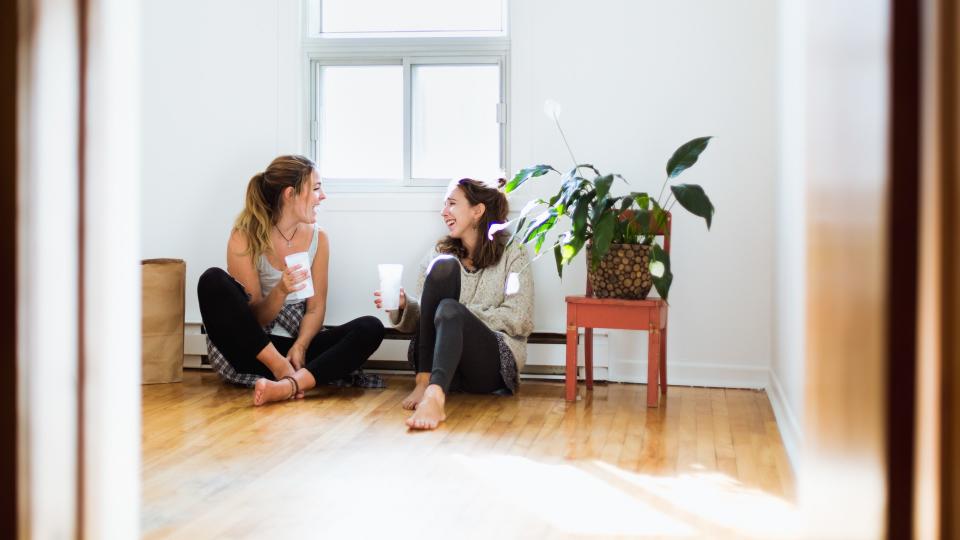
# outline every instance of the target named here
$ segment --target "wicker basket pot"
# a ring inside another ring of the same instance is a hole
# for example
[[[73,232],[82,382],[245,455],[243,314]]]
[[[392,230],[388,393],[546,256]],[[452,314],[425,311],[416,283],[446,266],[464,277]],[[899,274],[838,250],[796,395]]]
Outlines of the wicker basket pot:
[[[652,286],[652,277],[649,270],[650,252],[652,246],[636,244],[612,244],[608,252],[595,269],[588,259],[588,277],[594,296],[599,298],[642,299],[646,298]]]

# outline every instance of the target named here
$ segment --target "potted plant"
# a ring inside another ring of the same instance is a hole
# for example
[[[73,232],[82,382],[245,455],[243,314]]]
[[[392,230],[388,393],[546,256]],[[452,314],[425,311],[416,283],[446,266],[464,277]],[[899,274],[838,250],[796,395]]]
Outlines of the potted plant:
[[[689,212],[704,219],[709,230],[715,209],[701,186],[693,184],[672,183],[682,172],[694,165],[712,137],[699,137],[680,146],[667,161],[665,179],[658,195],[634,191],[617,196],[610,193],[617,179],[629,184],[620,174],[602,174],[594,165],[577,163],[560,126],[558,106],[548,102],[545,110],[555,121],[575,165],[564,175],[549,165],[537,165],[521,169],[505,186],[505,192],[509,194],[531,179],[553,172],[561,175],[558,191],[549,200],[537,199],[525,205],[517,219],[497,227],[506,228],[516,222],[509,243],[533,244],[536,257],[544,253],[547,234],[565,222],[552,246],[558,274],[562,277],[563,266],[569,264],[585,246],[589,253],[588,276],[595,296],[639,299],[646,298],[652,285],[661,297],[667,299],[672,280],[669,256],[655,240],[658,231],[662,230],[674,205],[678,203]]]

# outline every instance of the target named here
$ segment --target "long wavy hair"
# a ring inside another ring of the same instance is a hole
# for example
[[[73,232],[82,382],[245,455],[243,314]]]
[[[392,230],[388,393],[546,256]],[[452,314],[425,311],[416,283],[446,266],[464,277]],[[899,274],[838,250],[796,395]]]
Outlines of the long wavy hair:
[[[485,204],[485,210],[478,221],[477,226],[479,241],[473,261],[474,266],[479,269],[497,264],[504,252],[509,233],[505,231],[498,231],[491,237],[487,235],[491,224],[506,222],[509,206],[506,196],[501,189],[507,181],[502,178],[498,180],[499,188],[493,188],[478,180],[467,178],[457,180],[456,185],[461,189],[470,205],[474,206],[481,203]],[[467,250],[460,239],[447,236],[438,241],[436,248],[439,253],[454,255],[460,260],[468,256]]]
[[[271,248],[270,235],[271,229],[280,218],[283,191],[288,187],[294,188],[294,194],[299,195],[303,189],[309,189],[310,176],[316,166],[310,159],[299,155],[284,155],[274,159],[264,171],[253,176],[247,186],[244,208],[235,220],[234,228],[246,235],[248,246],[246,254],[252,255],[254,260]]]

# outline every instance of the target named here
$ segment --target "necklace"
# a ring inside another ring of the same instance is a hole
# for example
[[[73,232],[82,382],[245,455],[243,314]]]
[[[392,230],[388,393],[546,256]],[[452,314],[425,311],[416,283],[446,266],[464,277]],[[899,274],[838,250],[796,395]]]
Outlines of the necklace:
[[[290,238],[287,238],[279,228],[276,224],[275,226],[276,229],[281,236],[286,242],[287,248],[292,247],[292,239],[294,238],[297,231],[299,228],[298,224],[294,230]]]

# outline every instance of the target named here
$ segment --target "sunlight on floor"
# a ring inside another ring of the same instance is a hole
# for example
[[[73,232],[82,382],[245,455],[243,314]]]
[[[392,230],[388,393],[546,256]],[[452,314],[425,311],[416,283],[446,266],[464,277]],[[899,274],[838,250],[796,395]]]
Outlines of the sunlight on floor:
[[[358,538],[498,538],[727,538],[798,539],[799,518],[776,459],[779,440],[771,438],[759,397],[752,393],[679,390],[672,395],[672,415],[635,406],[643,396],[630,387],[597,390],[589,407],[564,404],[550,385],[531,385],[517,401],[461,395],[453,404],[450,422],[434,432],[410,432],[402,426],[408,413],[398,406],[407,389],[402,385],[377,393],[344,390],[282,407],[250,408],[248,394],[218,385],[197,385],[157,390],[146,402],[143,528],[145,538]]]
[[[603,478],[573,464],[543,464],[522,457],[504,456],[476,457],[454,456],[488,491],[497,492],[497,497],[518,509],[525,510],[558,532],[579,535],[632,535],[691,536],[697,531],[684,522],[657,509],[647,501],[639,500]],[[510,478],[510,482],[502,482],[501,478]]]
[[[510,456],[471,457],[455,456],[480,481],[504,475],[516,479],[515,485],[489,483],[489,488],[503,487],[502,495],[533,514],[560,533],[582,535],[628,535],[678,537],[698,536],[702,534],[783,538],[796,537],[784,531],[796,531],[796,510],[792,504],[758,490],[745,488],[737,481],[719,473],[685,474],[673,477],[660,477],[629,472],[600,461],[543,464],[526,458]]]
[[[510,538],[529,537],[796,538],[796,512],[793,505],[777,497],[744,486],[720,473],[698,473],[664,477],[633,473],[600,461],[541,462],[523,457],[493,454],[473,456],[434,449],[423,454],[379,455],[369,450],[349,453],[313,454],[309,463],[286,463],[242,490],[217,497],[220,510],[209,513],[200,522],[176,531],[174,537],[189,538],[202,532],[234,537],[278,537],[284,533],[344,537],[388,535],[393,538]],[[221,523],[234,521],[233,526],[224,530]]]

